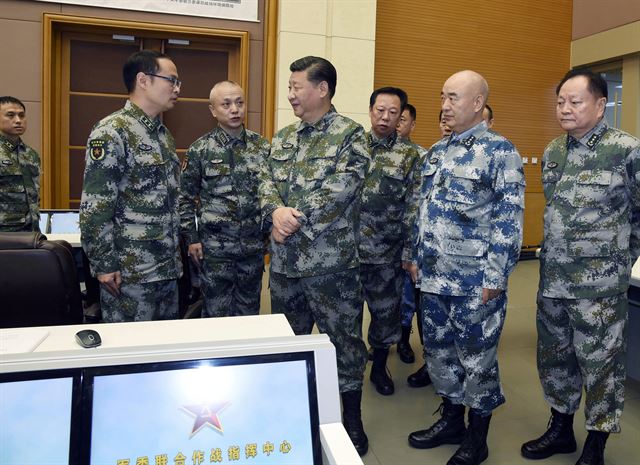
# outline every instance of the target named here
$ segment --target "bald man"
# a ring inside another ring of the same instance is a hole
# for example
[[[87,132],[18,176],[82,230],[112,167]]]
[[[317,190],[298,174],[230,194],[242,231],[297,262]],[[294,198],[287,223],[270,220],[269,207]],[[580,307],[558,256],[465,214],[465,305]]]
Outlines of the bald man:
[[[485,78],[472,71],[463,71],[453,75],[445,82],[441,94],[443,120],[452,131],[451,137],[440,140],[431,147],[416,174],[409,221],[417,221],[416,236],[409,244],[417,244],[412,252],[412,261],[404,264],[419,284],[426,364],[437,393],[443,397],[442,416],[431,428],[410,433],[409,442],[415,448],[431,448],[444,444],[461,444],[447,465],[477,465],[488,457],[487,437],[492,411],[505,401],[499,380],[497,348],[505,316],[507,280],[517,261],[521,248],[525,184],[521,159],[513,144],[487,127],[482,115],[489,91]],[[469,410],[467,431],[464,417],[467,406]]]
[[[181,230],[188,246],[189,257],[202,272],[201,288],[204,300],[203,317],[254,315],[259,313],[259,309],[266,235],[261,229],[260,211],[258,197],[258,171],[269,153],[269,143],[259,135],[245,128],[243,123],[246,109],[244,91],[236,82],[222,80],[213,87],[210,94],[210,111],[218,123],[217,127],[193,143],[188,150],[182,166],[180,202]],[[199,220],[196,230],[196,215]]]

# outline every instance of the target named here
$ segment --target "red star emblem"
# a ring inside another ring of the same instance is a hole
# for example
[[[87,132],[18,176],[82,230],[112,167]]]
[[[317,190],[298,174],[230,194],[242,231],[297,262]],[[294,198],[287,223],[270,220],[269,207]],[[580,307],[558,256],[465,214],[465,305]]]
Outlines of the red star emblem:
[[[201,429],[207,425],[222,433],[223,433],[223,427],[217,415],[225,408],[232,403],[225,400],[225,402],[209,403],[205,403],[196,405],[184,406],[182,407],[186,412],[195,417],[194,423],[190,437],[192,437]]]

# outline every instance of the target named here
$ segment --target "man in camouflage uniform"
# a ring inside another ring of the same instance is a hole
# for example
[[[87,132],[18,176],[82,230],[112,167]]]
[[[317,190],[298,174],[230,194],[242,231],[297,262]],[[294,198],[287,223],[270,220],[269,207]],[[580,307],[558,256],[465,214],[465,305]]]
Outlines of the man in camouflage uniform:
[[[0,232],[25,231],[39,231],[40,158],[38,153],[22,141],[21,137],[25,132],[27,127],[26,110],[24,104],[18,99],[8,96],[1,96],[0,101]]]
[[[578,465],[604,464],[604,447],[609,434],[619,432],[624,399],[627,295],[631,267],[640,254],[640,140],[608,125],[604,115],[607,98],[607,83],[600,75],[584,69],[568,72],[558,86],[556,114],[561,127],[567,134],[557,138],[548,145],[543,156],[542,180],[546,202],[544,214],[544,238],[540,259],[540,279],[537,320],[538,336],[538,370],[546,401],[550,404],[552,416],[548,429],[540,438],[523,444],[521,451],[526,458],[541,459],[557,453],[571,453],[577,449],[573,429],[573,417],[580,404],[583,385],[586,393],[585,417],[588,434]]]
[[[397,345],[397,351],[402,361],[406,363],[413,363],[415,360],[415,355],[410,344],[410,336],[412,329],[412,322],[414,314],[419,307],[419,292],[408,271],[403,270],[403,289],[400,308],[401,318],[401,339]],[[412,104],[408,103],[403,111],[401,117],[396,129],[399,136],[413,144],[418,152],[419,156],[417,163],[426,154],[426,150],[419,145],[411,141],[411,135],[416,127],[417,110]],[[407,382],[410,387],[419,388],[431,384],[431,380],[425,362],[418,370],[407,377]],[[418,311],[418,315],[416,319],[420,339],[422,340],[422,319]]]
[[[80,211],[80,224],[83,247],[90,261],[91,270],[101,284],[100,296],[103,320],[109,322],[132,321],[176,318],[178,314],[177,280],[182,272],[178,243],[180,221],[178,209],[179,165],[173,138],[159,117],[162,112],[173,107],[178,97],[180,85],[175,65],[166,55],[146,50],[132,54],[124,65],[123,76],[130,97],[123,108],[94,125],[87,144],[86,165]]]
[[[483,77],[472,71],[462,71],[451,76],[444,84],[441,96],[444,122],[453,132],[449,138],[443,138],[431,147],[416,177],[414,200],[420,207],[417,220],[415,264],[406,264],[420,284],[426,364],[437,393],[443,396],[442,418],[428,429],[411,433],[408,440],[414,448],[431,448],[443,444],[462,444],[447,463],[451,465],[475,465],[486,459],[488,452],[486,440],[492,411],[504,402],[498,371],[497,348],[505,317],[507,280],[517,261],[521,247],[524,203],[524,175],[520,155],[508,140],[487,128],[482,113],[488,94],[488,86]],[[464,418],[465,406],[469,407],[469,426],[466,432]]]
[[[204,299],[203,317],[247,315],[259,314],[265,244],[262,231],[258,195],[259,171],[269,153],[269,143],[259,135],[244,128],[245,98],[242,88],[236,82],[222,81],[213,86],[210,95],[210,109],[219,126],[194,142],[187,151],[181,177],[180,210],[182,232],[188,245],[188,253],[194,263],[202,270],[201,283]],[[196,214],[198,218],[198,231],[195,222]]]
[[[359,239],[360,273],[364,298],[372,315],[368,333],[368,340],[373,349],[373,359],[370,378],[381,395],[391,395],[394,391],[394,384],[387,371],[386,362],[390,346],[400,340],[400,306],[403,273],[401,253],[410,233],[402,226],[407,194],[410,189],[413,169],[418,157],[418,152],[413,144],[397,136],[396,127],[407,102],[407,95],[401,88],[384,87],[374,91],[371,96],[369,112],[372,130],[366,135],[371,157],[371,163],[363,185],[361,200]]]
[[[323,58],[308,56],[292,62],[288,98],[295,114],[301,121],[283,128],[273,138],[270,156],[261,176],[260,197],[263,221],[271,226],[271,252],[270,279],[272,312],[285,314],[296,334],[309,334],[315,322],[320,332],[327,334],[336,348],[339,383],[344,409],[343,416],[345,428],[359,453],[364,454],[368,447],[368,440],[362,426],[360,408],[363,376],[367,357],[366,347],[362,339],[362,307],[357,246],[357,217],[361,187],[370,162],[363,128],[352,120],[338,114],[330,102],[335,92],[337,76],[334,66]]]

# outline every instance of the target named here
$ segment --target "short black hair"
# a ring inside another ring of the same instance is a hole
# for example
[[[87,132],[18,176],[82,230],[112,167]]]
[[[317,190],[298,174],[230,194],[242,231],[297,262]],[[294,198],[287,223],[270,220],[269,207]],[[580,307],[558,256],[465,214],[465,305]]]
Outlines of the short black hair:
[[[14,97],[10,96],[0,96],[0,105],[5,104],[14,104],[18,105],[22,107],[25,112],[26,108],[22,101]]]
[[[494,116],[493,115],[493,111],[489,104],[486,104],[485,102],[485,107],[488,111],[489,117],[489,121],[493,120]]]
[[[580,69],[573,69],[567,72],[556,88],[556,95],[559,95],[560,90],[564,83],[575,77],[584,76],[588,81],[588,91],[597,99],[603,97],[608,100],[608,92],[607,83],[600,73],[596,73],[589,69],[584,68]]]
[[[296,60],[291,63],[289,68],[291,72],[307,71],[307,79],[317,86],[322,82],[327,82],[330,98],[334,97],[337,84],[337,72],[334,66],[327,60],[321,57],[311,56],[307,56]]]
[[[370,107],[371,109],[374,105],[378,95],[384,94],[389,95],[393,95],[398,97],[400,101],[400,111],[403,112],[408,102],[408,97],[405,91],[399,88],[395,87],[382,87],[374,90],[370,97]]]
[[[170,59],[167,55],[153,50],[141,50],[130,55],[124,65],[122,70],[124,83],[128,92],[131,93],[134,91],[136,83],[136,77],[139,72],[147,74],[156,74],[159,69],[159,65],[158,60],[162,58]]]
[[[416,107],[409,103],[407,103],[405,107],[405,110],[408,110],[410,115],[413,121],[414,120],[415,122],[417,115]]]

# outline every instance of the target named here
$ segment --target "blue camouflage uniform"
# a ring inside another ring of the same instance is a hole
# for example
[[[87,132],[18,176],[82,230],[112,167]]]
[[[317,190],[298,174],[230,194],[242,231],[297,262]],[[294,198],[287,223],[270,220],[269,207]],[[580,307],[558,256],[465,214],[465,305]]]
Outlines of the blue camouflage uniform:
[[[177,278],[181,277],[182,267],[178,244],[180,221],[178,209],[179,163],[173,138],[159,118],[151,119],[131,101],[127,101],[124,108],[106,117],[95,125],[89,137],[80,210],[80,224],[82,244],[89,259],[93,276],[121,271],[122,283],[119,296],[114,297],[102,287],[100,293],[103,321],[112,322],[178,318]]]
[[[327,334],[336,348],[340,392],[361,390],[367,355],[366,347],[362,339],[362,307],[357,246],[357,231],[360,190],[370,162],[363,128],[352,120],[338,114],[333,106],[317,123],[297,122],[282,129],[273,137],[270,155],[261,173],[260,198],[263,221],[270,223],[273,211],[279,207],[292,207],[302,212],[301,227],[282,244],[271,241],[270,281],[272,313],[284,313],[296,334],[310,334],[314,321],[320,332]]]
[[[187,151],[181,177],[180,207],[182,231],[188,244],[201,243],[203,248],[201,284],[204,300],[203,317],[254,315],[259,313],[266,237],[262,230],[258,194],[259,172],[269,153],[269,143],[257,133],[244,129],[238,138],[232,136],[219,126],[193,143]],[[198,228],[196,231],[196,214],[198,219]]]
[[[368,337],[370,345],[375,348],[388,348],[400,340],[400,307],[403,274],[402,265],[402,253],[405,241],[409,241],[410,231],[404,220],[405,205],[412,183],[413,170],[418,158],[418,152],[414,144],[398,137],[395,131],[383,140],[377,138],[370,132],[366,135],[371,157],[371,163],[363,185],[361,198],[359,238],[360,276],[363,288],[363,296],[371,314],[371,323],[369,327]]]
[[[540,260],[540,281],[537,318],[538,336],[538,369],[546,401],[560,413],[572,414],[579,408],[583,386],[586,392],[586,429],[605,432],[620,432],[619,423],[624,401],[625,365],[625,330],[627,318],[627,293],[631,267],[640,254],[640,141],[627,133],[610,127],[604,118],[579,140],[567,135],[560,136],[547,146],[543,158],[542,179],[546,204],[544,215],[544,238]]]
[[[437,393],[453,401],[484,412],[490,412],[505,401],[500,384],[497,359],[497,347],[505,316],[507,279],[518,260],[522,238],[525,181],[521,159],[513,144],[481,123],[463,133],[441,140],[432,146],[416,174],[416,186],[413,191],[414,201],[419,207],[413,254],[419,273],[426,364]],[[482,288],[504,290],[497,297],[482,305]]]
[[[40,169],[40,156],[35,150],[24,143],[20,138],[16,144],[0,134],[0,232],[25,231],[39,231]]]

